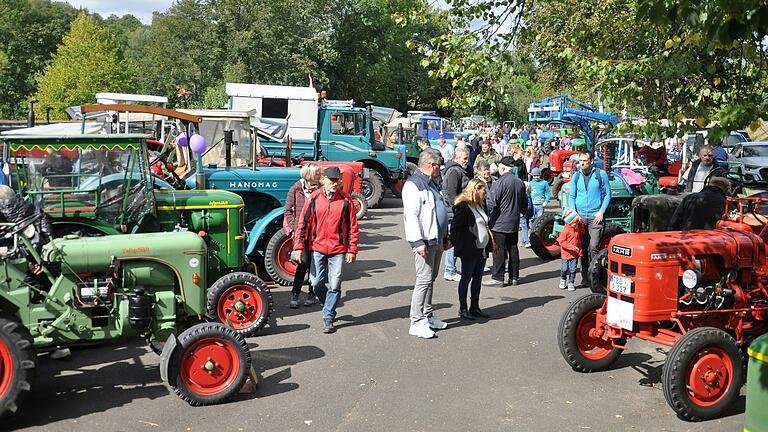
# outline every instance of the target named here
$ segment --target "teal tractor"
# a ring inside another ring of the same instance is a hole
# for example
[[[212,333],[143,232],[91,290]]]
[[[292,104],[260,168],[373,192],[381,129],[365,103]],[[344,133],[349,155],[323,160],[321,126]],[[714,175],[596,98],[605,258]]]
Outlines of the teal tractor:
[[[43,216],[37,213],[16,223],[0,223],[0,271],[4,276],[0,284],[0,418],[5,426],[8,417],[23,407],[24,400],[34,388],[40,354],[67,347],[121,342],[131,337],[141,336],[161,357],[159,372],[163,380],[183,399],[192,405],[208,405],[223,402],[239,392],[250,374],[251,362],[249,348],[243,336],[225,324],[205,321],[210,285],[214,282],[207,272],[208,244],[196,233],[186,231],[94,237],[68,236],[34,244],[36,224]],[[232,306],[247,309],[247,301]]]

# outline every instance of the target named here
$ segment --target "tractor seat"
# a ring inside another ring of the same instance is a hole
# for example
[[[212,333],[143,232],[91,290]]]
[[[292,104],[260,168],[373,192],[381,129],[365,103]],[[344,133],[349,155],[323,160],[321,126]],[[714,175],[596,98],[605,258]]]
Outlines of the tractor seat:
[[[658,182],[661,187],[677,187],[679,183],[678,177],[676,176],[663,176],[658,178]]]

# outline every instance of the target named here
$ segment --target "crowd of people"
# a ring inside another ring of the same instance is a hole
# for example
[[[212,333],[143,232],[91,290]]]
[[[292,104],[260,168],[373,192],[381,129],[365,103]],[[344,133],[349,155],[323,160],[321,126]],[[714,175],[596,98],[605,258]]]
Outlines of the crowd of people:
[[[432,305],[433,289],[443,263],[443,279],[457,282],[458,316],[467,321],[492,318],[480,307],[481,286],[517,286],[521,279],[519,247],[530,247],[529,228],[542,215],[552,196],[549,183],[542,178],[543,161],[535,129],[509,132],[499,130],[495,140],[490,135],[467,142],[457,138],[455,148],[440,138],[437,148],[423,146],[417,168],[406,181],[402,191],[405,237],[413,252],[416,276],[411,300],[409,335],[429,339],[448,325],[436,315]],[[340,297],[342,265],[356,261],[358,228],[350,195],[339,187],[341,175],[338,168],[323,169],[311,162],[301,169],[301,178],[289,191],[285,207],[284,229],[294,240],[293,260],[298,263],[289,307],[298,308],[306,271],[310,273],[310,288],[303,305],[310,306],[317,301],[323,304],[323,332],[333,333],[337,307]],[[598,250],[605,228],[605,215],[611,200],[610,175],[594,164],[594,153],[582,150],[579,154],[578,168],[572,173],[568,207],[562,213],[564,227],[556,239],[562,251],[559,288],[575,291],[577,268],[581,269],[581,285],[590,285],[588,269]],[[730,186],[716,162],[716,148],[701,146],[695,161],[684,175],[690,195],[685,198],[672,219],[669,230],[712,228],[723,212]],[[658,146],[643,151],[646,160],[667,162],[678,156],[682,143],[674,140],[658,159]]]

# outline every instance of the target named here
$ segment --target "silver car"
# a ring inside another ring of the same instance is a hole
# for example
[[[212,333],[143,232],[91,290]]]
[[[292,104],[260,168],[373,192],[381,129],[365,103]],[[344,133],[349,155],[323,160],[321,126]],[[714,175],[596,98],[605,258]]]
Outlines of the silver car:
[[[736,144],[732,149],[729,156],[729,162],[734,162],[742,164],[741,171],[745,174],[750,174],[757,180],[768,181],[768,142],[744,142]]]

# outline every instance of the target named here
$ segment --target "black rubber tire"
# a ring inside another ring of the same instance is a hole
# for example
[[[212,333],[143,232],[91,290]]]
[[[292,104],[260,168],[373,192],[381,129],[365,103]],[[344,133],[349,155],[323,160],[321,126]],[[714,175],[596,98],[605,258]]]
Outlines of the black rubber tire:
[[[607,290],[607,275],[608,249],[602,249],[597,253],[595,257],[591,262],[588,270],[590,285],[590,289],[593,293],[606,294]]]
[[[366,216],[368,209],[368,205],[367,201],[364,196],[360,193],[356,192],[352,192],[350,195],[360,206],[360,210],[356,214],[357,220],[361,220]]]
[[[593,293],[606,293],[607,287],[607,259],[608,251],[607,247],[611,238],[617,235],[625,232],[620,226],[607,222],[600,244],[605,247],[598,252],[595,257],[590,263],[588,271],[590,279],[590,288]]]
[[[407,162],[406,164],[405,179],[406,179],[411,175],[418,170],[418,165],[415,163],[411,162]]]
[[[711,327],[699,327],[691,330],[681,337],[669,352],[662,373],[662,383],[664,395],[667,402],[680,418],[689,421],[699,421],[712,419],[722,416],[724,412],[738,397],[745,378],[743,357],[739,347],[734,338],[723,330]],[[733,365],[732,378],[725,394],[719,402],[708,406],[701,406],[692,401],[688,394],[686,375],[691,362],[698,354],[710,347],[717,347],[727,353]]]
[[[291,286],[295,275],[282,270],[278,264],[278,252],[281,245],[286,241],[290,241],[290,238],[286,235],[282,229],[278,229],[271,237],[266,247],[264,254],[264,268],[271,279],[277,284],[283,286]]]
[[[170,358],[168,380],[170,386],[180,398],[193,406],[202,406],[219,404],[225,402],[240,391],[248,378],[251,365],[250,351],[246,342],[245,338],[232,329],[219,323],[208,322],[195,325],[182,332],[178,337],[177,345]],[[199,394],[188,388],[181,376],[181,363],[183,358],[188,355],[187,350],[198,342],[209,338],[223,340],[236,350],[238,370],[231,382],[227,387],[218,393],[210,395]]]
[[[247,337],[255,334],[268,323],[274,308],[272,293],[268,287],[255,275],[245,272],[234,272],[223,276],[215,282],[209,289],[207,299],[207,315],[210,320],[224,324],[228,323],[223,322],[217,311],[219,302],[223,300],[223,296],[227,290],[237,285],[244,285],[252,289],[258,294],[261,309],[255,313],[255,318],[251,324],[242,328],[234,329],[235,332]]]
[[[529,236],[529,242],[534,253],[540,258],[544,260],[552,260],[560,258],[560,250],[559,245],[556,250],[547,248],[543,242],[543,235],[548,235],[548,233],[544,233],[545,229],[551,232],[556,216],[554,213],[545,213],[540,217],[538,218],[531,228]]]
[[[0,315],[0,343],[7,347],[10,354],[12,367],[11,380],[3,394],[0,394],[0,420],[4,420],[16,412],[30,392],[35,379],[37,363],[37,357],[31,336],[25,327],[17,321],[4,315]]]
[[[362,192],[368,202],[368,208],[375,208],[380,203],[383,198],[384,182],[382,175],[378,172],[370,168],[369,173],[369,178],[363,180]]]
[[[559,174],[553,181],[551,187],[551,194],[555,199],[559,201],[559,194],[562,187],[565,183],[564,178],[563,180],[562,174]]]
[[[570,304],[564,312],[559,323],[557,339],[561,354],[566,361],[576,372],[591,372],[607,370],[617,359],[621,355],[622,349],[618,348],[613,348],[603,357],[599,359],[589,359],[580,352],[576,338],[579,322],[586,314],[601,308],[606,300],[606,295],[590,293],[578,298]]]

